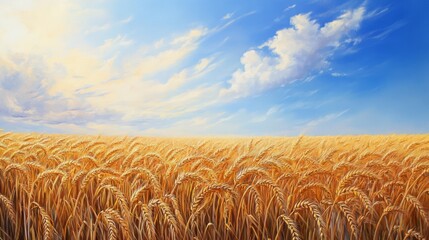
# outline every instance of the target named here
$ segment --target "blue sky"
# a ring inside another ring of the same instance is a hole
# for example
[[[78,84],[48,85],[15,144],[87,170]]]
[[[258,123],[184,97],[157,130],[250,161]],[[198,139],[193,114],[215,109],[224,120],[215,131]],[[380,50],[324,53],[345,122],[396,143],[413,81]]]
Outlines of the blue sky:
[[[0,1],[0,128],[6,131],[93,134],[119,134],[165,136],[222,135],[258,136],[263,135],[285,136],[302,134],[309,135],[429,133],[429,30],[428,2],[423,0],[413,1],[262,1],[258,0],[236,1],[227,0],[211,1],[184,0],[180,1],[56,0],[30,0]]]

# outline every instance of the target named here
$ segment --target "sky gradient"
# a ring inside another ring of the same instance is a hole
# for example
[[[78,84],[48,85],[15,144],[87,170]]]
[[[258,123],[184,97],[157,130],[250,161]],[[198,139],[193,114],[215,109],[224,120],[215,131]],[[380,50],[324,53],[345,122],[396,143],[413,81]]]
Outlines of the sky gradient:
[[[327,1],[233,1],[229,0],[209,1],[186,0],[176,1],[61,0],[15,1],[0,1],[0,119],[0,128],[6,131],[87,134],[172,136],[221,135],[255,136],[266,135],[283,136],[300,135],[379,134],[429,133],[429,17],[427,13],[429,3],[423,0],[409,1]]]

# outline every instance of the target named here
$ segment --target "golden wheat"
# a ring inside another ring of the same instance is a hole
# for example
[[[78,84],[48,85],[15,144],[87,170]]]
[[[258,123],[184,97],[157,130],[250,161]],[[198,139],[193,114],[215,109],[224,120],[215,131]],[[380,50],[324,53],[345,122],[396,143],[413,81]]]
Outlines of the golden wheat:
[[[166,138],[77,136],[34,134],[0,133],[0,239],[226,239],[295,239],[428,239],[429,233],[429,135],[313,137],[303,136],[295,138],[184,138],[170,139]]]

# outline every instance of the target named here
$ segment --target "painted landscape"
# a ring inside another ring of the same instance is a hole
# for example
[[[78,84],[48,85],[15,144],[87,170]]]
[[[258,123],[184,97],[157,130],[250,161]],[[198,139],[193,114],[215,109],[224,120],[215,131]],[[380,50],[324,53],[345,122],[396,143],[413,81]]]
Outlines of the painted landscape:
[[[355,0],[85,0],[0,0],[0,240],[333,240],[429,240],[429,1]]]

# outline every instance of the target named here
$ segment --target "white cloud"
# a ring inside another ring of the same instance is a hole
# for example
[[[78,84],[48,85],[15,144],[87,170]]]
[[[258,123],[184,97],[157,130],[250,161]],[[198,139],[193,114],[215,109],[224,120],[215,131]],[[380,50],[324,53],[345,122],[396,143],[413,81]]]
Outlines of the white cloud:
[[[308,122],[302,127],[301,134],[305,134],[310,132],[321,125],[334,120],[341,117],[349,111],[349,109],[346,109],[346,110],[339,112],[335,113],[331,113],[323,116],[319,118],[312,120]]]
[[[80,42],[83,31],[80,27],[82,22],[89,18],[88,11],[80,6],[77,1],[40,0],[36,3],[31,1],[16,1],[0,3],[0,14],[2,18],[0,26],[0,102],[5,103],[0,105],[0,118],[5,121],[22,124],[29,123],[36,123],[40,125],[45,125],[72,122],[78,124],[85,120],[104,115],[103,111],[97,113],[93,112],[88,104],[78,98],[67,98],[60,94],[52,94],[50,90],[56,83],[69,76],[67,72],[68,66],[59,60],[69,58],[71,54],[70,48],[76,48],[77,43]],[[75,58],[68,63],[79,64],[81,58]],[[78,49],[72,52],[83,52]]]
[[[376,17],[380,15],[384,14],[389,11],[389,8],[387,7],[383,8],[378,8],[369,12],[366,14],[366,18],[371,18]]]
[[[69,43],[77,29],[76,27],[80,21],[87,16],[81,16],[75,19],[72,17],[73,13],[80,12],[80,8],[75,2],[67,1],[39,0],[37,4],[31,1],[17,1],[0,3],[0,14],[2,18],[0,25],[0,52],[7,52],[14,49],[22,53],[28,53],[37,54],[54,49],[59,49],[67,43]]]
[[[51,74],[55,74],[46,64],[41,57],[33,56],[29,56],[21,54],[16,54],[9,57],[8,61],[0,61],[0,102],[5,103],[0,105],[0,117],[4,120],[11,122],[19,121],[20,123],[31,122],[42,124],[70,123],[74,123],[78,124],[87,119],[91,119],[102,116],[107,117],[104,111],[95,112],[91,111],[91,106],[78,98],[67,99],[59,95],[51,95],[48,90],[52,83]]]
[[[243,112],[239,111],[233,114],[228,114],[224,112],[220,113],[215,113],[201,114],[198,116],[186,118],[163,126],[157,127],[151,127],[147,129],[142,131],[142,135],[163,136],[194,136],[215,135],[219,135],[223,136],[227,135],[236,134],[230,130],[234,128],[233,126],[235,125],[231,120],[238,117]]]
[[[253,49],[245,52],[241,58],[242,68],[234,72],[228,88],[222,90],[221,95],[228,98],[236,98],[243,97],[272,88],[277,87],[307,78],[312,74],[326,68],[329,64],[329,59],[337,48],[341,47],[344,43],[344,39],[354,31],[358,29],[364,16],[365,9],[361,7],[356,9],[347,11],[336,19],[321,26],[316,21],[311,19],[309,14],[300,14],[291,18],[291,23],[292,27],[278,31],[274,37],[263,44],[257,49]],[[269,53],[264,53],[268,50]]]
[[[227,20],[233,17],[234,13],[232,12],[230,13],[228,13],[222,17],[223,20]]]
[[[253,117],[251,121],[257,123],[263,122],[265,121],[277,113],[281,112],[282,110],[282,109],[281,105],[277,105],[270,107],[264,114]]]
[[[128,16],[127,18],[121,19],[117,21],[112,23],[108,22],[103,24],[96,24],[88,28],[85,32],[86,36],[87,35],[95,33],[104,32],[109,30],[113,28],[118,26],[127,24],[133,21],[133,16]]]
[[[147,75],[156,73],[170,68],[182,61],[198,48],[200,40],[207,34],[207,28],[198,27],[190,30],[184,34],[176,37],[166,44],[166,40],[162,39],[158,40],[152,45],[140,48],[143,50],[137,52],[132,56],[128,56],[127,60],[125,64],[126,72],[132,73],[133,77],[138,78],[146,77]]]
[[[202,57],[183,66],[183,60],[188,57],[197,49],[201,40],[209,31],[203,27],[196,27],[171,39],[162,39],[149,46],[142,46],[122,33],[106,40],[97,48],[90,46],[86,26],[94,26],[91,31],[110,31],[112,24],[98,25],[93,23],[106,22],[106,17],[102,10],[81,8],[78,1],[72,3],[68,1],[41,0],[37,3],[22,3],[0,4],[0,14],[3,18],[0,22],[0,103],[0,120],[13,123],[45,126],[63,131],[94,132],[101,131],[115,125],[122,125],[121,130],[127,132],[135,127],[131,122],[175,117],[201,109],[216,97],[220,87],[212,88],[197,80],[210,72],[217,66],[213,58]],[[132,44],[136,51],[128,52],[122,50]],[[123,24],[132,21],[132,16],[117,22]],[[162,77],[153,75],[163,70]]]
[[[342,73],[336,72],[332,72],[331,75],[331,76],[336,77],[343,77],[348,75],[344,73]]]
[[[216,98],[219,88],[208,86],[204,87],[202,83],[198,83],[199,79],[215,69],[217,65],[212,58],[202,58],[194,65],[183,69],[173,74],[164,82],[157,81],[135,75],[131,70],[131,75],[124,74],[122,78],[99,84],[90,87],[85,91],[92,92],[104,92],[105,94],[87,99],[95,108],[100,109],[107,108],[112,111],[118,113],[124,121],[132,121],[140,119],[156,119],[177,117],[181,115],[199,110],[211,102]]]
[[[122,47],[131,45],[135,42],[133,40],[128,38],[128,37],[120,35],[117,35],[116,37],[108,39],[106,39],[102,45],[98,48],[103,51],[107,50],[113,47]]]
[[[374,39],[381,40],[385,38],[393,32],[403,27],[407,24],[404,20],[399,20],[401,21],[398,21],[385,28],[378,30],[370,34],[370,37]]]
[[[296,7],[296,4],[292,4],[294,5],[291,5],[285,8],[284,10],[285,12],[290,10]]]
[[[217,65],[213,63],[213,59],[205,58],[203,58],[194,66],[190,68],[184,69],[181,71],[175,74],[164,84],[162,84],[162,86],[165,90],[172,91],[179,88],[184,85],[189,83],[193,80],[198,78],[212,71],[216,66]]]
[[[129,23],[133,20],[133,16],[128,16],[128,17],[119,21],[120,24],[125,24]]]
[[[232,18],[232,14],[229,18],[224,19],[224,20],[228,20],[227,22],[223,24],[212,29],[211,30],[212,33],[215,33],[223,30],[227,28],[231,25],[240,20],[249,16],[256,14],[256,11],[251,11],[247,13],[246,13],[235,18]]]
[[[175,38],[171,43],[174,45],[189,45],[193,44],[197,41],[201,39],[203,36],[207,34],[207,28],[203,28],[199,27],[198,28],[194,28],[189,31],[189,32],[185,34]]]

